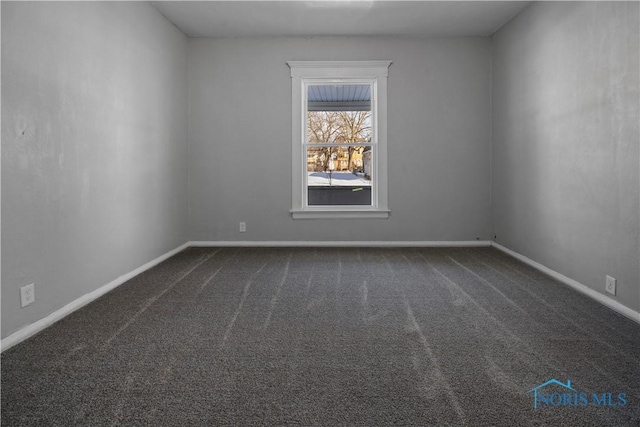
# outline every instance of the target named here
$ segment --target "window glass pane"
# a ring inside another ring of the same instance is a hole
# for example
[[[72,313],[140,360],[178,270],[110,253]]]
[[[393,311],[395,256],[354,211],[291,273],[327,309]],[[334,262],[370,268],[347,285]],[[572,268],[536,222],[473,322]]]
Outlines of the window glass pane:
[[[371,105],[371,84],[320,84],[307,86],[307,139],[309,143],[339,143],[370,142],[372,138]]]
[[[337,205],[372,205],[371,190],[372,183],[371,170],[371,163],[372,151],[370,146],[345,145],[337,147],[307,147],[307,180],[308,206]]]

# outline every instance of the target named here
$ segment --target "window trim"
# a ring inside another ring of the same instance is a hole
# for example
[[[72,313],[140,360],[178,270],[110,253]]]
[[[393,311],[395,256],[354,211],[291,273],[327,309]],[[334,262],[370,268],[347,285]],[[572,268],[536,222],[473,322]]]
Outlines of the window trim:
[[[388,69],[392,61],[382,60],[380,61],[287,61],[291,71],[292,87],[292,207],[290,211],[293,219],[354,218],[388,218],[390,213],[388,205],[387,142],[387,87]],[[306,139],[305,125],[306,121],[306,86],[313,81],[342,83],[346,80],[368,80],[373,82],[372,105],[374,120],[377,156],[374,156],[374,194],[372,193],[372,206],[305,206],[306,177],[306,154],[303,143]]]

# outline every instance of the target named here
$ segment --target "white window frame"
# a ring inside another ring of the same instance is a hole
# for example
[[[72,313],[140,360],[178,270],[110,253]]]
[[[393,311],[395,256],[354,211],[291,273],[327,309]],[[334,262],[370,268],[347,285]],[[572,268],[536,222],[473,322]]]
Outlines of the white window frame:
[[[387,85],[388,71],[391,61],[384,60],[380,61],[287,61],[291,70],[292,88],[292,201],[291,216],[295,219],[354,218],[388,218],[389,214],[387,182],[388,178],[387,167]],[[374,126],[372,143],[376,146],[372,164],[372,206],[355,205],[343,206],[307,206],[307,154],[305,149],[307,140],[306,124],[307,112],[307,86],[314,84],[326,84],[329,83],[351,84],[356,83],[372,83],[372,125]]]

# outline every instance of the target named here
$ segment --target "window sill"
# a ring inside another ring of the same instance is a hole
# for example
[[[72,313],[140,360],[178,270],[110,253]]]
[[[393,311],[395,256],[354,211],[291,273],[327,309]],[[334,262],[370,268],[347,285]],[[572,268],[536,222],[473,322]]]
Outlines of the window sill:
[[[293,219],[387,219],[391,211],[387,210],[357,209],[339,209],[323,210],[310,209],[306,210],[290,210]]]

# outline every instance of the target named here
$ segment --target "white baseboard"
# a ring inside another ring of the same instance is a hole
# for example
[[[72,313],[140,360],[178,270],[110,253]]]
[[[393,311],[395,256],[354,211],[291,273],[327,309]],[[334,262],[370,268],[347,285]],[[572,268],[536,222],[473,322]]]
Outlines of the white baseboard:
[[[490,247],[492,242],[488,241],[192,241],[188,244],[193,247]]]
[[[136,276],[155,266],[174,255],[189,247],[189,243],[185,243],[136,269],[112,281],[89,293],[84,295],[45,317],[13,333],[0,341],[0,347],[2,352],[21,342],[50,326],[59,320],[98,298]]]
[[[482,247],[492,246],[529,265],[586,295],[619,313],[635,321],[640,323],[640,313],[635,311],[576,281],[497,243],[489,241],[190,241],[170,251],[134,270],[99,288],[75,300],[45,317],[17,331],[0,341],[0,351],[4,351],[41,331],[66,316],[98,298],[127,281],[153,267],[174,255],[189,247],[315,247]]]
[[[625,306],[603,294],[596,291],[579,282],[561,274],[531,259],[501,245],[493,241],[492,246],[536,269],[571,287],[613,310],[636,322],[640,323],[640,312],[637,312],[626,306]]]

